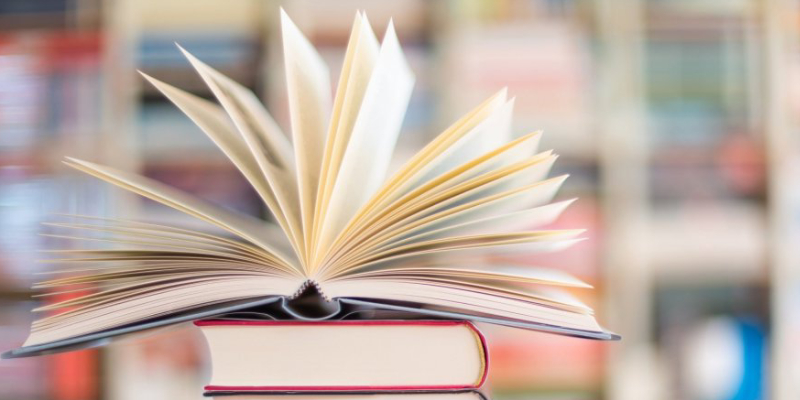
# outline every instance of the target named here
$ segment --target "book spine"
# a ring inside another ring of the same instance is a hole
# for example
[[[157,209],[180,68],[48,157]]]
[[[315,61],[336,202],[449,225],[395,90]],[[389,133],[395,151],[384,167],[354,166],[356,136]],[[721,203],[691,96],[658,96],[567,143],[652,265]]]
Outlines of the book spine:
[[[230,386],[208,385],[203,388],[208,392],[303,392],[334,392],[338,393],[343,392],[416,392],[439,391],[453,391],[477,389],[480,386],[470,385],[434,385],[412,386],[371,386],[367,385],[359,386]]]

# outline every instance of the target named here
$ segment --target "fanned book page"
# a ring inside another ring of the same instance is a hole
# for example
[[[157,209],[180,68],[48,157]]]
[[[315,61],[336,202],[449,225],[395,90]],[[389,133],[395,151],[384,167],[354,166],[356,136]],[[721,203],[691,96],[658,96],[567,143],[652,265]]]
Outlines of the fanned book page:
[[[513,102],[502,89],[455,122],[390,175],[389,165],[415,80],[391,24],[379,41],[365,15],[357,12],[336,91],[331,91],[328,69],[317,52],[284,12],[281,17],[291,128],[287,135],[253,93],[180,48],[218,101],[203,99],[149,76],[143,75],[205,133],[233,163],[274,216],[274,223],[233,212],[143,176],[86,161],[68,158],[66,165],[210,224],[207,232],[163,224],[74,215],[50,224],[50,234],[77,243],[68,249],[47,251],[46,261],[61,265],[37,286],[45,298],[73,292],[43,306],[22,351],[9,356],[32,355],[23,350],[66,349],[121,334],[271,303],[285,305],[313,288],[320,309],[335,305],[327,317],[351,317],[367,309],[474,320],[599,339],[616,338],[598,325],[591,310],[563,289],[590,287],[585,282],[556,269],[514,266],[496,262],[509,253],[530,254],[564,249],[580,240],[581,230],[545,230],[573,200],[551,202],[565,177],[547,177],[557,155],[538,149],[540,132],[514,136],[510,130]],[[288,308],[286,316],[304,319],[304,314]],[[342,304],[362,311],[344,313]]]

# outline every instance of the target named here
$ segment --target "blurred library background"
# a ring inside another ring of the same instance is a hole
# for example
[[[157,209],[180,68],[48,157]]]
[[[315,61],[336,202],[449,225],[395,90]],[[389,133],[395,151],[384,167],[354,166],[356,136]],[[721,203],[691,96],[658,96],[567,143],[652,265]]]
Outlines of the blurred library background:
[[[561,155],[553,173],[571,173],[560,198],[580,197],[557,225],[589,228],[587,240],[571,250],[530,261],[560,267],[592,283],[597,290],[578,292],[607,327],[623,335],[622,342],[602,343],[483,325],[490,342],[492,395],[500,399],[800,399],[800,178],[800,2],[773,0],[405,0],[393,2],[285,0],[2,0],[0,12],[0,350],[15,348],[25,339],[35,301],[30,285],[49,265],[36,263],[37,251],[59,244],[40,235],[41,223],[60,213],[167,220],[189,226],[198,223],[64,167],[60,161],[68,155],[140,172],[239,211],[268,217],[246,182],[198,128],[138,76],[136,69],[205,97],[212,96],[174,45],[176,41],[200,58],[260,94],[275,118],[288,127],[278,19],[282,5],[325,57],[337,77],[355,10],[365,9],[379,37],[391,16],[418,79],[397,151],[402,158],[503,85],[516,97],[515,130],[518,134],[544,129],[544,146]],[[198,399],[209,372],[203,343],[195,329],[186,326],[100,349],[36,358],[0,361],[0,400]]]

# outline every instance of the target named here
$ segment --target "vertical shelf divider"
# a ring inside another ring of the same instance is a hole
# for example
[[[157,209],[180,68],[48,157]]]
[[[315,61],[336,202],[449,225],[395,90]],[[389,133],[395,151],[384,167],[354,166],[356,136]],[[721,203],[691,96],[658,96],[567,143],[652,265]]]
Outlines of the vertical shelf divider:
[[[650,343],[652,280],[647,258],[648,174],[648,136],[645,130],[643,90],[643,30],[644,6],[641,0],[601,0],[596,3],[596,15],[600,47],[598,63],[599,88],[597,101],[598,121],[598,146],[600,177],[600,194],[605,225],[606,247],[602,255],[604,290],[604,322],[621,334],[624,340],[608,346],[606,398],[617,400],[632,400],[653,397],[654,372],[648,369],[654,359]]]
[[[789,67],[800,51],[797,36],[800,31],[797,18],[800,7],[794,2],[775,0],[764,0],[762,14],[764,31],[763,44],[766,66],[764,70],[765,130],[768,182],[767,194],[768,208],[768,250],[770,267],[771,345],[770,354],[771,398],[776,399],[800,399],[800,368],[797,364],[796,336],[800,325],[796,307],[800,301],[800,256],[797,252],[797,213],[798,207],[796,190],[792,186],[798,184],[799,163],[795,160],[800,154],[800,141],[797,137],[799,128],[791,115],[789,89],[797,85]]]

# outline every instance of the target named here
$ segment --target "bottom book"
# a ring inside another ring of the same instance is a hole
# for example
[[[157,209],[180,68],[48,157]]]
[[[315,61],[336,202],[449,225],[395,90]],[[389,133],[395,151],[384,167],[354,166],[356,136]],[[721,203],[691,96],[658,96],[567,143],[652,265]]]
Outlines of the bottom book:
[[[322,399],[331,400],[347,400],[351,399],[366,400],[487,400],[483,394],[475,390],[462,390],[460,391],[420,392],[315,392],[311,393],[293,392],[261,392],[244,392],[232,391],[228,392],[216,391],[206,392],[204,396],[211,399],[228,400],[318,400]]]

